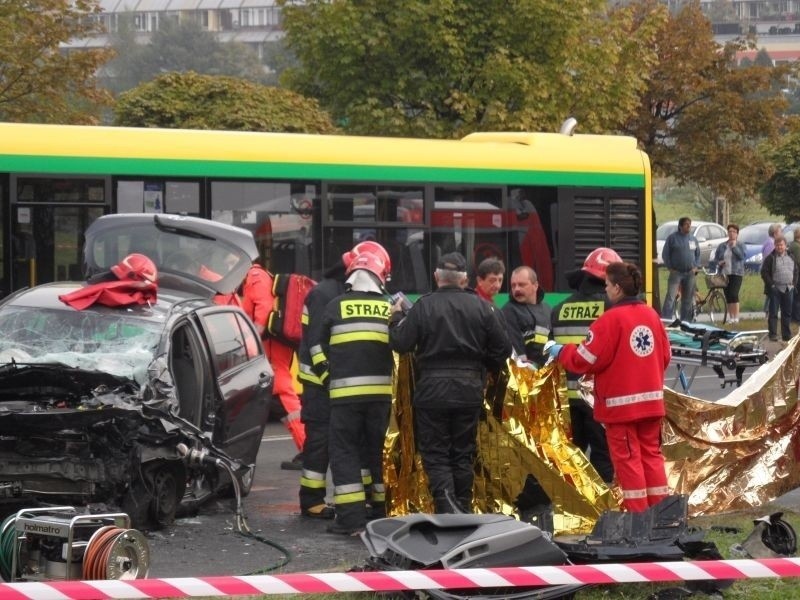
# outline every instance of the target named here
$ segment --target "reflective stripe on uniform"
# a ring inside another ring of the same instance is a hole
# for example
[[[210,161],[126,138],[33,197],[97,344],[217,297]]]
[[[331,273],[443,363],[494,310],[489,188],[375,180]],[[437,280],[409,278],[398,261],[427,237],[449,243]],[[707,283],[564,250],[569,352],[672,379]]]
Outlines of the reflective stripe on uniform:
[[[392,396],[392,383],[384,385],[355,385],[328,389],[328,395],[332,401],[338,398],[350,398],[354,396]]]
[[[371,496],[372,500],[378,502],[385,502],[385,486],[381,483],[375,483],[373,486]]]
[[[593,364],[596,362],[597,358],[594,354],[589,351],[585,346],[581,344],[577,348],[577,353],[587,361],[588,363]]]
[[[361,469],[361,477],[363,485],[366,486],[372,485],[372,475],[370,469]]]
[[[308,325],[309,321],[309,316],[307,306],[304,305],[301,317],[301,324],[304,325]]]
[[[350,484],[334,487],[334,502],[338,505],[366,501],[366,495],[362,483],[358,483],[356,484]]]
[[[304,469],[302,472],[300,483],[302,487],[317,489],[322,489],[326,487],[326,474]]]
[[[316,345],[311,347],[309,351],[311,356],[312,362],[315,366],[327,360],[321,345]]]
[[[641,499],[647,497],[647,493],[646,489],[628,490],[623,489],[622,494],[624,499]]]
[[[376,341],[388,344],[388,323],[372,323],[361,322],[353,324],[343,324],[337,325],[331,328],[330,344],[333,345],[342,343],[368,341]]]
[[[665,486],[659,487],[650,487],[646,488],[647,496],[654,496],[669,495],[670,491],[669,487]]]
[[[298,370],[298,378],[299,380],[319,385],[323,385],[323,380],[314,373],[310,366],[300,363]]]
[[[664,399],[663,398],[663,390],[656,390],[652,391],[616,397],[610,397],[606,399],[606,406],[610,408],[615,407],[625,406],[638,403]]]

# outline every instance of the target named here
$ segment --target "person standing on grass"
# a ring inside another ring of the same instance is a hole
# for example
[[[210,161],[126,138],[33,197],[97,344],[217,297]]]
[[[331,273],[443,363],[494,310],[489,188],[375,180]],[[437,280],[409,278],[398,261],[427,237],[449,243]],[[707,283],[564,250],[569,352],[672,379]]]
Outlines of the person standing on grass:
[[[793,230],[793,240],[788,246],[788,252],[792,257],[796,265],[800,265],[800,227]],[[792,323],[796,325],[800,325],[800,281],[799,279],[795,286],[791,318]]]
[[[669,272],[666,296],[662,308],[662,316],[671,319],[674,313],[674,304],[680,286],[681,293],[680,320],[688,322],[692,321],[695,286],[695,276],[700,266],[700,250],[698,241],[691,232],[691,219],[687,217],[680,217],[678,224],[678,229],[667,237],[662,252],[663,261]]]
[[[780,312],[781,338],[785,342],[791,340],[791,330],[790,326],[794,292],[798,279],[799,268],[787,251],[786,240],[780,235],[775,237],[775,247],[772,253],[763,260],[761,271],[761,276],[764,283],[765,293],[769,294],[768,332],[770,341],[777,341],[778,312]]]
[[[717,270],[727,277],[727,282],[724,291],[729,316],[728,323],[735,324],[739,322],[740,307],[739,298],[739,292],[741,288],[744,271],[744,262],[746,255],[746,245],[738,240],[739,229],[738,225],[732,223],[727,226],[728,239],[717,247],[714,256],[713,263]]]
[[[762,267],[763,265],[763,260],[774,251],[775,243],[774,237],[782,231],[782,226],[778,223],[772,223],[768,229],[768,236],[761,249],[762,261]],[[770,311],[770,293],[765,288],[764,295],[765,293],[764,308],[765,315],[768,319]]]

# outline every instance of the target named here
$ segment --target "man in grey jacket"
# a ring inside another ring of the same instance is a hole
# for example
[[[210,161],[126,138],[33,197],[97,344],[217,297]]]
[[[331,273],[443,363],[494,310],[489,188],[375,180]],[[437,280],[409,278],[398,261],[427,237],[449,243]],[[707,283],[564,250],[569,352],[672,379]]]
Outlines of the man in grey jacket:
[[[691,232],[691,219],[687,217],[680,217],[678,225],[678,230],[669,235],[666,240],[662,252],[662,257],[664,264],[669,270],[667,290],[662,309],[662,316],[666,318],[672,318],[674,311],[674,304],[679,286],[681,291],[680,319],[687,322],[692,320],[693,314],[692,308],[695,290],[695,276],[700,266],[700,248],[697,240]]]

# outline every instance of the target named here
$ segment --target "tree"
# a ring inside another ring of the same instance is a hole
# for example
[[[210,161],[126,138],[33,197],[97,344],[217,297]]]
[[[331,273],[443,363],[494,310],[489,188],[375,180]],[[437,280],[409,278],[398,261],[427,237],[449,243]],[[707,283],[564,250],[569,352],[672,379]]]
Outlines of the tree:
[[[98,11],[96,0],[3,0],[0,4],[0,120],[11,121],[78,123],[96,123],[98,111],[111,100],[108,94],[97,87],[95,77],[96,70],[109,56],[106,50],[83,50],[64,53],[59,46],[74,38],[80,38],[95,30],[95,25],[89,17]]]
[[[235,42],[220,42],[212,33],[205,30],[194,20],[165,19],[161,21],[158,31],[154,32],[149,42],[145,44],[138,44],[131,14],[121,16],[117,31],[112,38],[112,46],[116,55],[106,69],[105,85],[116,93],[130,89],[159,75],[169,72],[193,72],[212,75],[227,75],[264,83],[270,79],[269,74],[255,52],[246,45]]]
[[[285,70],[281,83],[307,96],[314,97],[351,133],[451,137],[478,130],[556,130],[567,116],[577,117],[582,131],[605,131],[618,125],[636,106],[654,53],[651,39],[664,12],[654,10],[650,21],[633,23],[633,11],[621,7],[609,14],[605,0],[539,0],[464,2],[457,0],[408,0],[404,2],[308,0],[297,4],[282,0],[283,20],[288,45],[302,65]]]
[[[736,68],[735,53],[749,46],[746,40],[737,40],[720,47],[714,40],[710,25],[696,1],[687,4],[664,23],[655,40],[658,62],[649,74],[648,85],[637,111],[626,122],[623,129],[637,138],[648,153],[654,170],[657,174],[674,176],[679,182],[694,182],[733,202],[753,194],[768,175],[770,167],[767,158],[759,152],[759,144],[778,135],[786,102],[779,90],[787,72],[783,68],[754,65]],[[632,5],[646,15],[657,0],[640,0]]]
[[[190,72],[186,73],[168,73],[121,94],[115,106],[115,124],[120,126],[286,132],[315,133],[335,133],[336,129],[327,114],[320,109],[316,101],[305,98],[287,90],[265,86],[234,77],[205,75]]]
[[[783,216],[787,222],[800,221],[800,124],[795,118],[790,125],[790,131],[766,150],[767,155],[772,162],[774,171],[761,189],[761,198],[764,205],[773,214]]]

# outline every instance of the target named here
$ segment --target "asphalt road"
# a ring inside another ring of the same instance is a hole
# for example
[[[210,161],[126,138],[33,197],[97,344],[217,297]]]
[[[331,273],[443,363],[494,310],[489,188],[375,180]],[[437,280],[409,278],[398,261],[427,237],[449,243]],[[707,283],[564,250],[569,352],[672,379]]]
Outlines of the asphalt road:
[[[216,500],[202,508],[197,516],[180,519],[169,529],[148,534],[151,556],[150,577],[168,577],[254,574],[278,564],[288,556],[287,564],[269,573],[342,571],[363,565],[368,555],[360,539],[325,533],[327,522],[300,517],[298,504],[299,472],[280,470],[280,462],[292,457],[295,453],[292,441],[280,423],[269,423],[266,429],[257,462],[256,478],[250,495],[244,499],[244,510],[250,529],[267,543],[240,535],[234,530],[235,517],[233,501]],[[721,388],[717,377],[710,368],[700,367],[691,388],[692,395],[708,400],[720,399],[731,391],[731,387]],[[794,491],[775,502],[786,509],[800,508],[800,491]],[[767,348],[770,357],[781,348],[779,344],[772,344]],[[666,376],[668,386],[675,371],[672,367]],[[747,370],[744,375],[746,379],[753,371]]]
[[[288,551],[289,559],[286,565],[268,573],[342,571],[365,564],[367,552],[359,538],[325,533],[329,521],[321,521],[300,516],[298,498],[300,472],[280,470],[280,461],[291,459],[297,451],[282,424],[268,423],[257,460],[256,476],[250,495],[243,500],[243,507],[250,530],[268,543],[238,534],[235,529],[234,503],[229,499],[211,501],[194,517],[178,519],[170,529],[148,533],[151,556],[150,577],[169,577],[253,574],[283,562]]]

